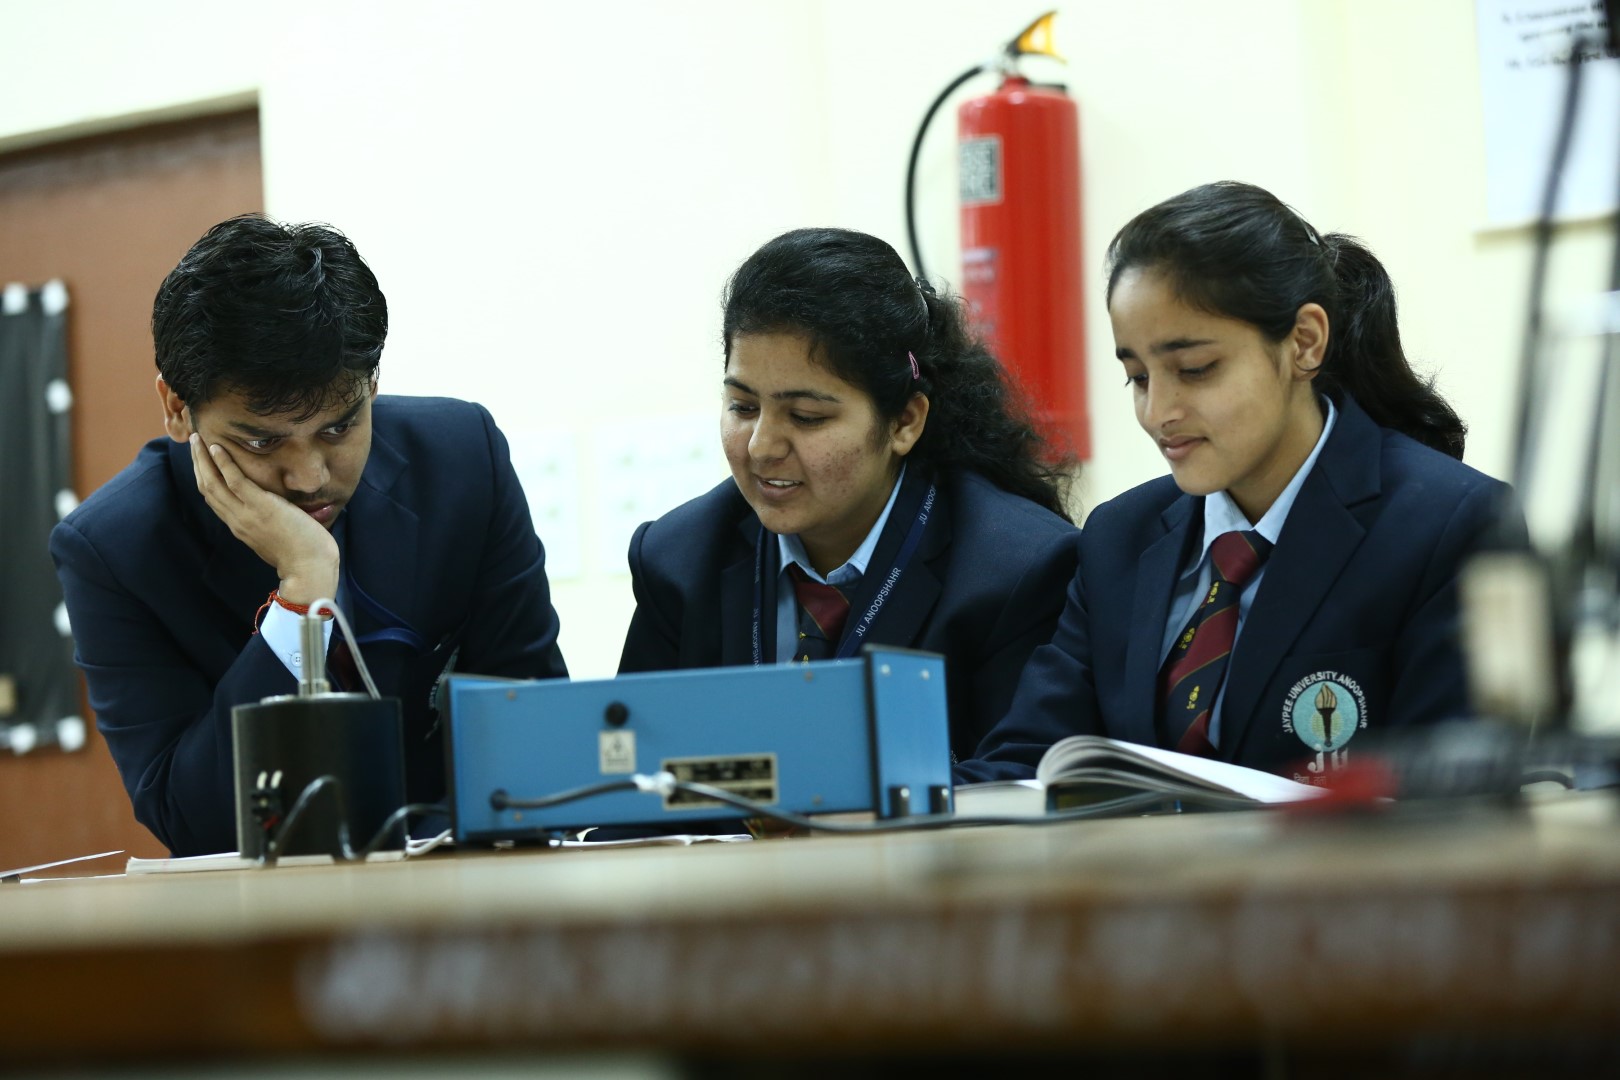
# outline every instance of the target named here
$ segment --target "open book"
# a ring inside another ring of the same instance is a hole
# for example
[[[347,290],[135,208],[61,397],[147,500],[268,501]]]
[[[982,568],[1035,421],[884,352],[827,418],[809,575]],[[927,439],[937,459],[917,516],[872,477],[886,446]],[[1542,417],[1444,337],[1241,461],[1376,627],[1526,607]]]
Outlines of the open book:
[[[1150,746],[1133,744],[1095,735],[1077,735],[1063,739],[1048,749],[1038,765],[1036,780],[990,782],[958,786],[955,791],[957,816],[1036,816],[1046,812],[1049,796],[1056,807],[1078,806],[1134,794],[1160,793],[1170,800],[1210,794],[1270,805],[1320,797],[1324,790],[1258,770]]]

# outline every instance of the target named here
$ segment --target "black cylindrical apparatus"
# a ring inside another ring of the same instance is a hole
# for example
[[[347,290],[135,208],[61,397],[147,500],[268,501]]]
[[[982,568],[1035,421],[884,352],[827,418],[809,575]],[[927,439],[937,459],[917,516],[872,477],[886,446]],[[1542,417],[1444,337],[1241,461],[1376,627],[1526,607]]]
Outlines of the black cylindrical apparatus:
[[[402,717],[399,699],[354,694],[325,694],[277,697],[232,708],[238,840],[241,856],[252,859],[263,858],[269,838],[280,835],[278,855],[319,854],[344,855],[338,824],[346,819],[350,844],[357,850],[371,840],[389,816],[405,804]],[[338,780],[315,794],[289,831],[276,819],[289,813],[308,785],[326,775]],[[407,836],[405,822],[398,822],[377,850],[402,850]]]

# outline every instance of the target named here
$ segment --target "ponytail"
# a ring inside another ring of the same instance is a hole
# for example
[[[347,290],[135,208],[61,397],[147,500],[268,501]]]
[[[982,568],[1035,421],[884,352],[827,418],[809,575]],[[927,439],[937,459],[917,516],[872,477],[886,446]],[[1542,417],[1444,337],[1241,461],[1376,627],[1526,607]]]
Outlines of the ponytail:
[[[939,296],[924,282],[923,291],[929,312],[929,337],[919,360],[924,393],[930,398],[930,419],[911,456],[939,468],[956,468],[980,473],[1001,489],[1032,501],[1069,520],[1065,504],[1073,457],[1055,457],[1033,421],[1026,398],[982,340],[969,330],[964,304],[957,298]]]
[[[1421,378],[1412,369],[1400,342],[1394,286],[1382,265],[1368,249],[1351,236],[1330,233],[1322,238],[1336,283],[1337,311],[1329,309],[1330,330],[1328,351],[1317,379],[1324,392],[1347,391],[1378,425],[1393,429],[1460,460],[1463,456],[1467,426],[1434,387],[1434,378]]]
[[[1150,268],[1165,275],[1182,301],[1209,312],[1252,324],[1269,340],[1279,343],[1292,331],[1301,305],[1318,303],[1329,316],[1329,345],[1316,381],[1324,394],[1347,393],[1379,424],[1461,459],[1467,427],[1433,387],[1433,378],[1423,379],[1412,370],[1400,342],[1393,285],[1381,264],[1365,246],[1345,234],[1321,235],[1294,210],[1260,187],[1228,181],[1192,189],[1136,216],[1111,241],[1108,257],[1108,298],[1125,269]]]

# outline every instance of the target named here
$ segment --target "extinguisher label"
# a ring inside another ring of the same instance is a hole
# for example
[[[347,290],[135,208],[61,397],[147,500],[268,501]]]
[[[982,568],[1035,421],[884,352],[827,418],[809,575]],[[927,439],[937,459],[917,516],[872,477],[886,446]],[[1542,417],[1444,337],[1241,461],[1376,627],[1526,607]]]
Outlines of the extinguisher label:
[[[978,332],[993,343],[997,340],[1001,310],[1001,290],[998,284],[997,268],[999,253],[997,249],[988,247],[966,248],[962,254],[963,277],[962,294],[967,302],[972,320]]]
[[[1002,200],[1003,189],[1002,176],[1002,145],[1000,135],[989,135],[962,139],[959,144],[960,201],[962,206],[997,203]]]

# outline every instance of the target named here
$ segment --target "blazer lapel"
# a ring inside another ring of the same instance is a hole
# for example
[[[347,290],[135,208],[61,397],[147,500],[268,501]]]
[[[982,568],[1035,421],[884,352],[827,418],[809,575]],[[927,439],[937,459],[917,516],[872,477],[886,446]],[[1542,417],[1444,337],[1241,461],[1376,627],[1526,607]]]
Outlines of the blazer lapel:
[[[359,485],[347,509],[344,573],[350,583],[412,630],[421,630],[423,622],[418,600],[421,591],[417,588],[419,519],[416,513],[391,497],[392,488],[408,462],[393,446],[377,435]],[[387,626],[389,620],[352,595],[346,602],[357,636]]]
[[[895,564],[906,538],[917,520],[931,486],[936,494],[918,545],[864,639],[915,648],[922,627],[935,606],[942,591],[942,580],[933,565],[947,552],[951,539],[949,498],[945,485],[923,468],[909,469],[854,600],[844,635],[854,634]]]
[[[928,558],[920,555],[908,566],[867,636],[870,640],[917,648],[922,626],[934,608],[942,591],[942,582]],[[851,627],[865,613],[851,611]],[[942,521],[940,531],[949,531]],[[944,552],[941,546],[935,557]]]
[[[1350,398],[1339,403],[1335,429],[1301,488],[1269,560],[1231,660],[1222,708],[1220,755],[1227,761],[1235,760],[1263,692],[1282,661],[1316,613],[1367,532],[1361,520],[1373,508],[1380,491],[1381,431]]]
[[[720,666],[751,665],[754,659],[753,632],[756,601],[754,582],[756,551],[762,527],[752,512],[748,511],[739,523],[740,557],[722,570],[720,606]],[[774,583],[766,580],[763,601],[759,609],[762,663],[775,663],[776,612]],[[767,559],[767,570],[775,565],[775,559]]]
[[[935,607],[942,592],[942,581],[934,566],[947,552],[951,539],[949,515],[941,505],[945,498],[944,491],[938,491],[935,507],[916,552],[872,626],[866,638],[907,647],[917,647],[923,625]],[[853,632],[865,610],[851,610],[849,618],[849,632]],[[873,562],[868,571],[886,575],[889,568]],[[909,530],[915,514],[899,525]]]
[[[1194,526],[1202,522],[1201,502],[1183,494],[1160,515],[1165,533],[1139,556],[1131,614],[1130,639],[1127,647],[1123,722],[1116,736],[1126,741],[1157,746],[1159,741],[1156,723],[1159,656],[1169,612],[1170,602]]]
[[[206,585],[234,615],[249,623],[256,621],[257,610],[278,585],[277,572],[222,526],[213,535],[214,542],[204,576]]]

